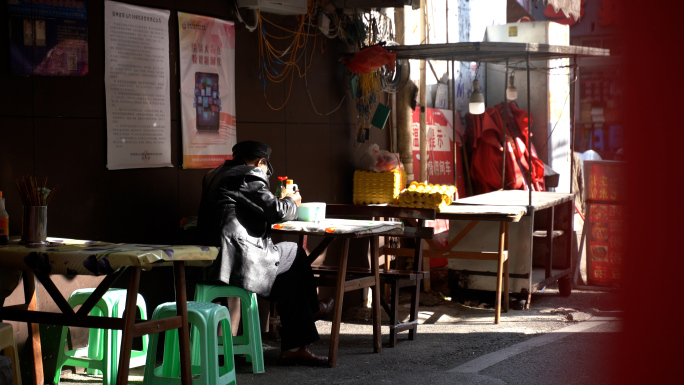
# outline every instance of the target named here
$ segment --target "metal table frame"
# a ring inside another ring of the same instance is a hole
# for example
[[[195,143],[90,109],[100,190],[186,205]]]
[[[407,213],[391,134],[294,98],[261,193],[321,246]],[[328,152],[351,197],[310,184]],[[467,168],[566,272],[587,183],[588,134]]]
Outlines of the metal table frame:
[[[396,54],[396,59],[439,60],[500,63],[506,63],[506,82],[508,77],[508,63],[513,62],[525,62],[527,77],[527,102],[528,122],[530,111],[531,102],[530,83],[530,62],[534,60],[544,60],[566,58],[573,58],[575,65],[578,57],[603,56],[609,56],[609,50],[598,48],[579,46],[530,43],[490,42],[460,42],[456,43],[386,46],[387,50]],[[571,107],[571,141],[574,147],[574,108]],[[528,203],[529,211],[532,211],[532,190],[528,187],[529,195]],[[505,176],[505,156],[503,156],[502,181]],[[531,186],[531,166],[528,170],[528,186]],[[528,128],[527,141],[529,146],[531,129]],[[531,151],[528,151],[528,164],[531,165]],[[503,145],[505,149],[506,135],[504,126]],[[507,101],[506,93],[504,88],[504,101]],[[572,182],[569,189],[572,194]],[[503,105],[507,109],[507,102]],[[506,112],[502,118],[506,119]],[[571,156],[571,167],[573,162]]]

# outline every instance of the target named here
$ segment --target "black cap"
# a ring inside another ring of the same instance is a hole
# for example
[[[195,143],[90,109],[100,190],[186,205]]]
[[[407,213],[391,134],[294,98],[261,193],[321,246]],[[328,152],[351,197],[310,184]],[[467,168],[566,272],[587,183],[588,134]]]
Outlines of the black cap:
[[[273,169],[270,163],[269,158],[272,151],[271,147],[264,143],[253,141],[243,141],[238,143],[232,147],[233,157],[234,158],[250,157],[250,156],[262,158],[266,159],[268,165],[269,175],[273,173]]]
[[[238,143],[232,147],[233,157],[235,158],[247,156],[254,156],[268,160],[272,151],[272,149],[267,144],[259,142],[253,141],[243,141]]]

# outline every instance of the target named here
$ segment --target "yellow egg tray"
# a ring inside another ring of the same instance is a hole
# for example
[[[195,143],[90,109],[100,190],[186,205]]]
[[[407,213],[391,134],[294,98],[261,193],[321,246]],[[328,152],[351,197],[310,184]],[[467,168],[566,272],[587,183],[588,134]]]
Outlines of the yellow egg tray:
[[[447,206],[451,204],[457,190],[453,185],[426,184],[413,181],[407,189],[400,193],[394,203],[401,207],[422,208],[432,208],[441,211]]]
[[[353,204],[371,204],[394,203],[397,198],[406,185],[406,174],[399,170],[391,172],[377,172],[357,170],[354,174],[353,189]]]

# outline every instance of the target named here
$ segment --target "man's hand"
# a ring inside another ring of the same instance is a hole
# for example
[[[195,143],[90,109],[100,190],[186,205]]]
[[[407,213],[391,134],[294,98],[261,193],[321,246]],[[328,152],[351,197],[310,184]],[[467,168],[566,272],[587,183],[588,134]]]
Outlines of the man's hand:
[[[286,195],[286,197],[291,197],[295,202],[298,208],[300,206],[301,202],[301,195],[299,194],[299,190],[298,190],[293,193],[289,193],[289,191]]]

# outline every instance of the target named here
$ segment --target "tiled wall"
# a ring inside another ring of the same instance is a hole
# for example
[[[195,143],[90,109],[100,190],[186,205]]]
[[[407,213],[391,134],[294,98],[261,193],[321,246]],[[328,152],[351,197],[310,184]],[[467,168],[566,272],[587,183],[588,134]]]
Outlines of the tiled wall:
[[[136,169],[111,171],[106,169],[106,129],[104,71],[104,6],[102,1],[87,1],[88,23],[89,73],[84,77],[19,76],[10,73],[7,44],[2,44],[0,51],[0,188],[4,193],[10,218],[10,235],[20,235],[21,203],[14,181],[21,176],[49,177],[48,186],[60,186],[48,209],[48,236],[53,236],[121,242],[152,243],[174,243],[180,238],[179,219],[196,214],[201,194],[201,179],[208,170],[182,170],[181,165],[180,121],[178,65],[177,11],[201,14],[234,21],[232,1],[218,0],[141,0],[134,4],[171,10],[170,39],[171,107],[172,121],[171,136],[173,168]],[[250,139],[268,142],[273,148],[272,160],[276,175],[289,175],[299,185],[304,201],[322,201],[332,203],[351,203],[353,172],[352,159],[358,146],[353,135],[353,104],[347,91],[348,77],[339,61],[338,47],[341,43],[319,37],[307,79],[311,101],[303,78],[295,76],[288,102],[282,110],[274,111],[267,106],[259,76],[258,37],[236,21],[236,77],[237,141]],[[166,294],[158,291],[159,281],[145,278],[140,286],[151,313],[156,303],[173,298],[172,286]],[[288,96],[289,82],[278,84],[267,84],[266,91],[272,106],[282,105]],[[59,283],[66,295],[77,288],[96,285],[100,278],[81,277]],[[372,128],[370,141],[386,149],[389,140],[387,132]],[[7,10],[4,4],[0,8],[0,41],[8,42]],[[293,26],[296,18],[266,14],[271,20]],[[311,106],[312,99],[318,111],[324,113],[334,109],[344,96],[344,101],[340,109],[329,115],[318,115]],[[45,294],[39,298],[42,309],[55,307]],[[7,304],[19,302],[22,296],[18,289],[8,300]],[[21,345],[26,337],[24,333],[17,338]],[[152,271],[148,277],[161,277]]]

